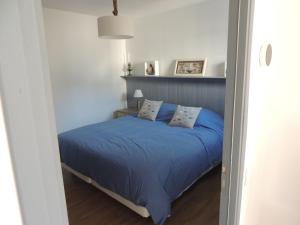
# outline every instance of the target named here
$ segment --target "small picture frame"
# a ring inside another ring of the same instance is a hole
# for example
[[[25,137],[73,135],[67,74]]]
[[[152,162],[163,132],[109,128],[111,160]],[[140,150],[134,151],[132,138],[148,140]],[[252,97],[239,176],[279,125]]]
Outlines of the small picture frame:
[[[145,62],[144,70],[145,74],[145,76],[159,76],[159,61],[157,60],[153,61],[149,61]]]
[[[176,63],[174,75],[181,76],[204,76],[205,74],[207,62],[207,60],[205,57],[204,59],[188,60],[176,60]]]

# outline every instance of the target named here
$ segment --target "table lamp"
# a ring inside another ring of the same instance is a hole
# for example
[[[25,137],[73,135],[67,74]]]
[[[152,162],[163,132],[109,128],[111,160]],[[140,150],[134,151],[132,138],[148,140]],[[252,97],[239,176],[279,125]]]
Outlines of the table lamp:
[[[136,89],[134,93],[133,97],[137,99],[137,108],[139,111],[140,107],[140,99],[143,98],[143,94],[141,90],[140,89]]]

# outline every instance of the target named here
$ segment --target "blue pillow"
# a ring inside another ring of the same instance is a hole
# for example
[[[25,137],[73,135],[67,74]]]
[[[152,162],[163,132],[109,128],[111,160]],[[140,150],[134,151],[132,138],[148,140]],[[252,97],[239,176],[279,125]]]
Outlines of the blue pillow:
[[[157,121],[170,121],[172,118],[176,110],[177,106],[178,105],[167,103],[163,103],[160,108],[160,109],[156,118]]]
[[[196,121],[194,126],[196,127],[203,126],[220,132],[223,133],[224,127],[224,121],[222,117],[218,114],[214,112],[207,109],[203,108],[200,112],[198,117]]]

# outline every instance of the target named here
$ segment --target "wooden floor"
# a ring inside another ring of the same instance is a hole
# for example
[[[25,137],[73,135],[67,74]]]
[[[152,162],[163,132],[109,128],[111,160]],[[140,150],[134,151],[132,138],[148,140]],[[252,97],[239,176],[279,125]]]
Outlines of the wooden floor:
[[[151,218],[145,219],[141,217],[105,194],[66,171],[63,171],[67,204],[70,225],[153,225]],[[217,225],[219,217],[220,182],[220,167],[218,167],[202,178],[178,199],[172,204],[172,214],[165,224],[166,225]]]

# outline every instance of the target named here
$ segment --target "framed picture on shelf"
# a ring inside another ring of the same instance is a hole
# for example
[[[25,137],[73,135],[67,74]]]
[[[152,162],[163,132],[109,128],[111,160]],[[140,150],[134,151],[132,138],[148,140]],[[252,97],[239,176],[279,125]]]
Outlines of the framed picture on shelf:
[[[145,62],[145,76],[159,76],[159,61],[155,60],[156,61],[149,61]]]
[[[176,63],[174,75],[191,76],[204,76],[205,74],[207,62],[207,59],[205,58],[206,59],[188,60],[176,60]]]

